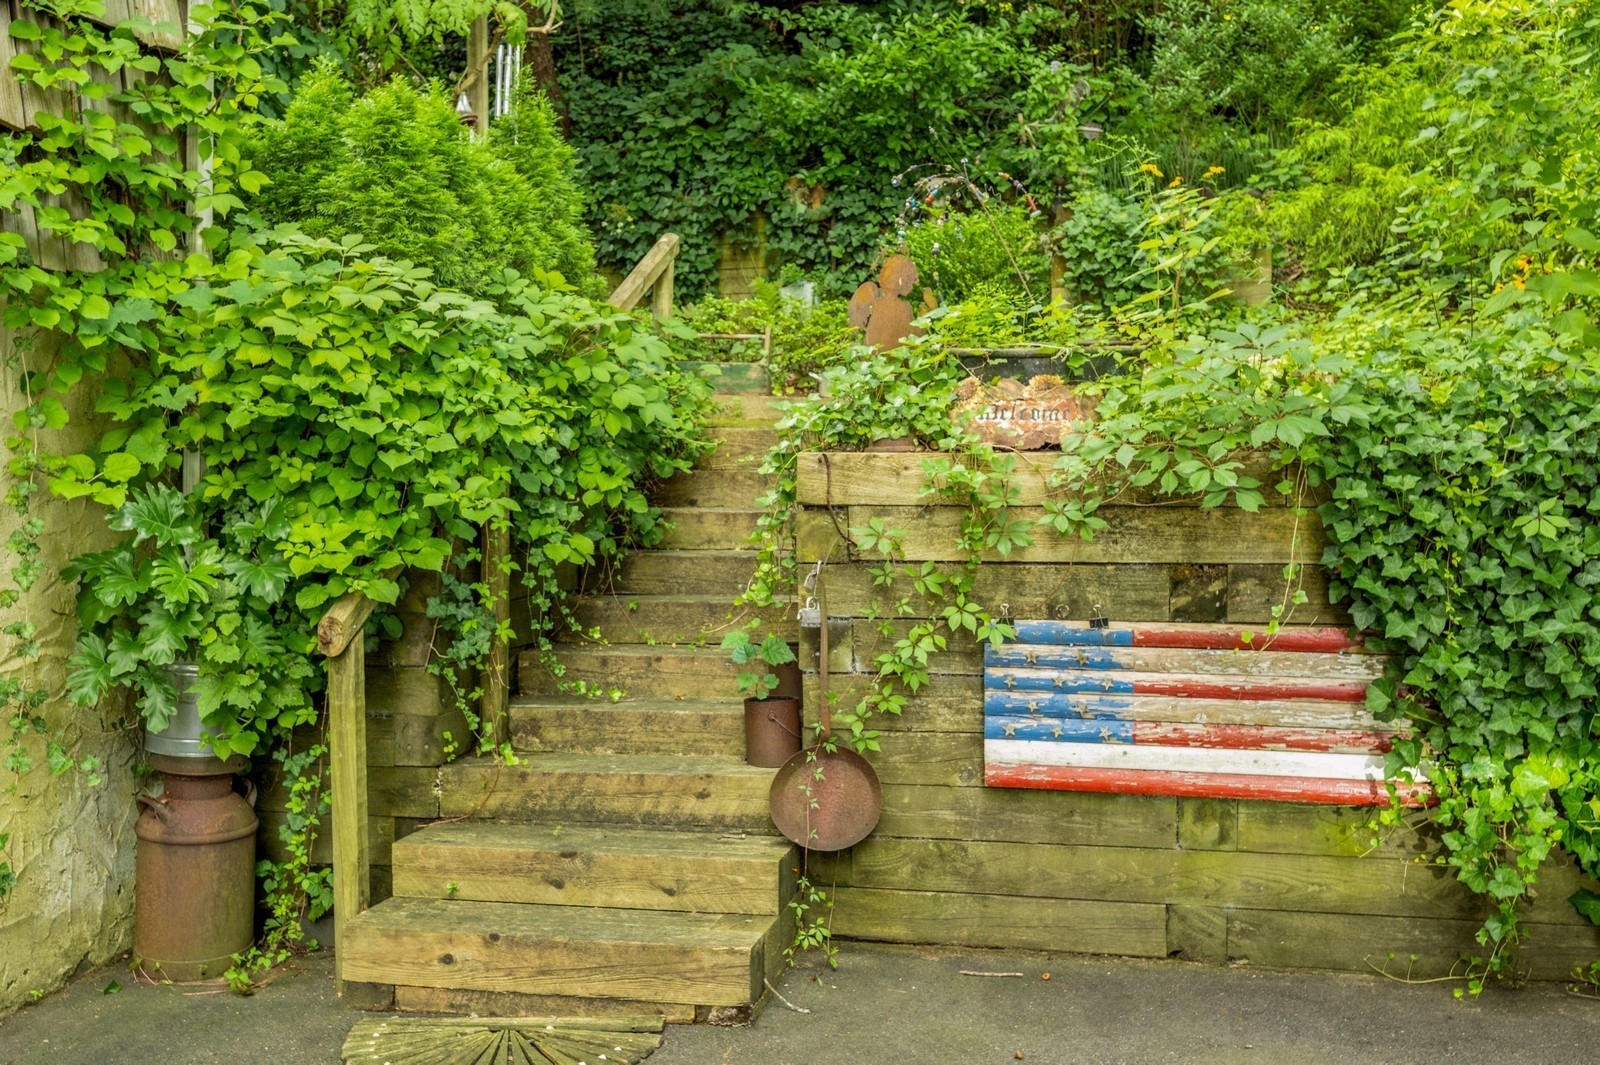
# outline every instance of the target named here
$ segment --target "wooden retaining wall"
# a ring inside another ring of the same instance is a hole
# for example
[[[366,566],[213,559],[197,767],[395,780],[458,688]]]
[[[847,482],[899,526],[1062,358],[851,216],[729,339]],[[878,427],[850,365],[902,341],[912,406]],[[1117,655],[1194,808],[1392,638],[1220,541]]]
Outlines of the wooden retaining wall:
[[[913,943],[1062,950],[1294,968],[1340,969],[1428,977],[1447,974],[1463,952],[1471,953],[1484,906],[1437,863],[1439,844],[1427,828],[1398,830],[1377,839],[1366,810],[1254,801],[1163,798],[984,788],[980,651],[969,638],[933,661],[934,679],[899,719],[879,720],[882,751],[871,756],[883,783],[885,810],[875,835],[850,851],[811,859],[811,876],[836,896],[833,931],[843,937]],[[1138,500],[1100,511],[1112,525],[1089,543],[1036,533],[1034,546],[986,561],[976,578],[977,594],[990,609],[1007,602],[1016,618],[1086,618],[1096,603],[1116,622],[1269,622],[1273,606],[1293,597],[1284,564],[1318,560],[1325,540],[1316,514],[1273,505],[1258,513]],[[799,551],[803,564],[825,559],[830,614],[850,618],[830,654],[831,688],[862,692],[884,640],[866,614],[874,603],[886,610],[911,589],[877,590],[848,533],[874,516],[902,531],[909,559],[956,559],[957,508],[925,505],[921,455],[807,455],[800,471]],[[1563,978],[1600,956],[1600,933],[1566,903],[1581,878],[1561,854],[1550,862],[1531,912],[1523,960],[1536,978]],[[1309,564],[1298,579],[1310,599],[1287,619],[1296,624],[1348,624],[1348,615],[1329,602],[1325,574]],[[1024,509],[1050,496],[1045,471],[1050,455],[1035,455],[1016,478]],[[808,714],[818,705],[815,671],[808,679]]]

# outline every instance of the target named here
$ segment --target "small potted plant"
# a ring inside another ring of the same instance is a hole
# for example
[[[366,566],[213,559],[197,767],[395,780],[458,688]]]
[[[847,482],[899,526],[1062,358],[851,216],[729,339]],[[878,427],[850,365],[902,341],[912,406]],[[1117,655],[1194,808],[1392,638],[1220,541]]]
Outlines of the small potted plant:
[[[771,768],[781,766],[802,747],[802,733],[797,661],[793,648],[782,636],[770,633],[757,641],[749,628],[727,633],[721,644],[739,670],[737,677],[739,692],[744,698],[744,719],[747,764]]]
[[[313,664],[314,630],[286,598],[292,570],[273,548],[289,526],[277,502],[218,510],[214,522],[223,534],[208,537],[193,500],[169,486],[157,484],[134,489],[129,500],[107,517],[112,529],[132,535],[110,550],[80,555],[62,574],[79,582],[77,645],[69,663],[68,692],[79,705],[92,705],[113,688],[128,688],[137,699],[151,753],[196,759],[252,754],[266,732],[316,720],[310,690],[317,673]]]

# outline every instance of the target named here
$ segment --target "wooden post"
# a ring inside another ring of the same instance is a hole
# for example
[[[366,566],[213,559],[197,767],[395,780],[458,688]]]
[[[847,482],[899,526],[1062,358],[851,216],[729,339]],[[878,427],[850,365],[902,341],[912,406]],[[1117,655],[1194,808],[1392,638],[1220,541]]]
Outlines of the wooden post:
[[[328,736],[333,842],[334,937],[336,993],[342,997],[346,990],[342,963],[345,926],[370,905],[370,852],[368,824],[364,625],[376,604],[362,593],[352,592],[335,602],[317,625],[318,649],[328,659]]]
[[[484,524],[482,536],[483,576],[489,599],[495,632],[491,637],[481,680],[480,717],[484,735],[497,746],[509,740],[509,642],[501,633],[510,620],[511,542],[509,526],[500,520],[492,520]]]
[[[474,135],[481,140],[487,140],[490,123],[490,91],[488,61],[487,55],[490,35],[488,17],[484,16],[475,20],[470,27],[467,52],[467,69],[481,71],[468,92],[469,104],[475,118]]]
[[[653,287],[651,308],[653,316],[658,320],[664,320],[673,317],[673,292],[675,268],[675,260],[669,259]]]
[[[343,997],[345,987],[343,960],[344,930],[350,921],[370,905],[370,855],[368,839],[364,638],[358,625],[344,652],[329,659],[329,759],[331,779],[331,815],[333,835],[333,902],[336,979],[336,993]]]

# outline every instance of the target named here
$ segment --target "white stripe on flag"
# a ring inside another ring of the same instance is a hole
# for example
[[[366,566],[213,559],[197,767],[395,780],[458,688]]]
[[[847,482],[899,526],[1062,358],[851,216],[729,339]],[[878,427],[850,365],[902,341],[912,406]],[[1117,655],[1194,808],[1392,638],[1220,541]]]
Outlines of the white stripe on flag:
[[[1032,765],[1198,773],[1236,774],[1381,781],[1384,777],[1385,758],[1378,756],[1308,752],[1176,747],[1096,743],[1061,743],[1009,740],[985,740],[985,761],[990,764],[1023,766]]]

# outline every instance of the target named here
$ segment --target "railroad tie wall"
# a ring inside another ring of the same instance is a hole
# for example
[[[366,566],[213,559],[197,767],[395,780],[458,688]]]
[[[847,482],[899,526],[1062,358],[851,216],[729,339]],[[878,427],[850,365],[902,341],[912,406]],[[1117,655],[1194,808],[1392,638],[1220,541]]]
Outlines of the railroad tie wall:
[[[811,858],[812,879],[835,893],[834,933],[842,937],[912,943],[1075,951],[1294,968],[1370,970],[1420,977],[1446,975],[1473,942],[1486,907],[1438,863],[1438,838],[1424,826],[1374,832],[1371,809],[1241,799],[1166,797],[992,788],[984,785],[983,651],[969,638],[957,638],[933,663],[934,679],[899,718],[877,719],[883,750],[870,756],[883,782],[885,810],[874,836],[847,852]],[[1309,597],[1287,617],[1295,625],[1349,625],[1348,614],[1329,601],[1326,576],[1317,565],[1325,540],[1315,512],[1277,505],[1258,511],[1138,502],[1101,509],[1111,526],[1088,543],[1035,530],[1034,545],[985,560],[976,577],[976,596],[990,609],[1006,603],[1015,618],[1086,620],[1097,606],[1114,622],[1266,625],[1298,587]],[[831,690],[862,693],[885,641],[870,614],[890,616],[908,584],[887,592],[874,586],[869,563],[849,544],[849,531],[876,517],[902,532],[907,561],[955,560],[959,508],[926,505],[921,455],[809,454],[801,456],[797,541],[803,566],[823,560],[834,633],[830,655]],[[1545,868],[1522,957],[1534,977],[1560,979],[1600,955],[1600,934],[1565,901],[1583,883],[1569,858],[1558,853]],[[1021,455],[1020,506],[1038,515],[1051,455]],[[808,715],[817,705],[815,654],[808,659]],[[1292,583],[1283,573],[1289,562],[1302,564]],[[904,633],[915,618],[899,618],[893,630]]]

